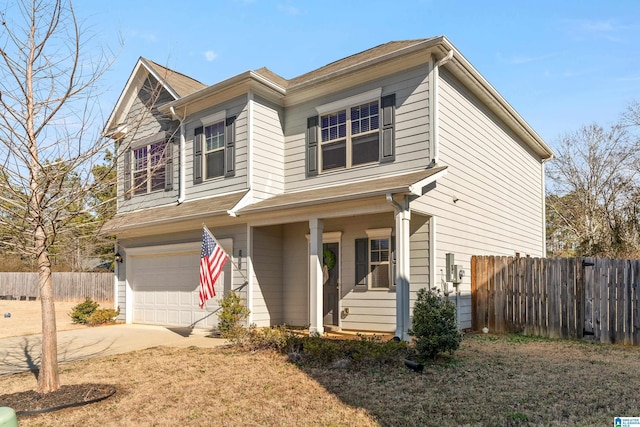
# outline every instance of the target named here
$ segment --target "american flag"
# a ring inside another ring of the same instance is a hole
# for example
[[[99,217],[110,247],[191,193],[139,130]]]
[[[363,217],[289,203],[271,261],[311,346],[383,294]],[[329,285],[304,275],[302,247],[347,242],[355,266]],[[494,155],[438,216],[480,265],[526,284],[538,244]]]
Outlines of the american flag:
[[[202,309],[208,299],[216,296],[214,287],[215,283],[222,271],[224,265],[228,259],[228,255],[217,242],[208,229],[204,227],[203,232],[201,258],[200,256],[200,289],[199,293],[200,301],[200,308]]]

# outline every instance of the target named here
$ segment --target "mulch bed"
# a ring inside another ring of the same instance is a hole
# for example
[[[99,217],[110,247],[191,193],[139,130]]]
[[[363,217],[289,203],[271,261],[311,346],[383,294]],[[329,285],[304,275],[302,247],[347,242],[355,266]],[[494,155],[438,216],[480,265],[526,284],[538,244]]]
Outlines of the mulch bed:
[[[19,415],[30,415],[85,405],[103,400],[111,396],[115,393],[116,389],[113,385],[105,384],[90,384],[64,385],[59,390],[44,394],[40,394],[33,390],[2,395],[0,395],[0,407],[4,406],[12,408]]]

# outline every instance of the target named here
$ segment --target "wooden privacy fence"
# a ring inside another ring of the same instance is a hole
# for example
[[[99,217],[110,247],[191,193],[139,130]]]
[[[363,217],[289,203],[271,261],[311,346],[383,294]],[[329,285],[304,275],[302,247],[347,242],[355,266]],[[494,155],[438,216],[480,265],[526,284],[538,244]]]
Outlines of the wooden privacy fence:
[[[72,272],[61,272],[52,274],[55,301],[81,301],[88,297],[98,302],[114,302],[114,273]],[[26,273],[0,272],[0,299],[34,299],[39,298],[38,279],[38,273]]]
[[[473,256],[471,262],[472,300],[472,324],[474,331],[486,327],[495,332],[521,332],[526,334],[560,338],[577,338],[590,337],[604,343],[640,344],[640,301],[638,284],[640,276],[640,260],[624,260],[593,258],[530,258],[487,256]]]

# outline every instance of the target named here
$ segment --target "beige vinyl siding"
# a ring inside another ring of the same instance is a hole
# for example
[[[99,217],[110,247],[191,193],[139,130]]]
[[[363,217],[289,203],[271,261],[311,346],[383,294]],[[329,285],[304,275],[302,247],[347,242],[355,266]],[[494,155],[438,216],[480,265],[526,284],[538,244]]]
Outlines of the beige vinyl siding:
[[[167,132],[171,135],[177,132],[178,123],[160,114],[146,112],[145,102],[149,102],[147,93],[149,88],[147,83],[138,93],[129,111],[126,121],[128,125],[128,133],[120,146],[119,150],[136,147],[136,142],[163,132]],[[144,195],[132,195],[131,199],[125,200],[123,196],[124,192],[124,161],[123,152],[118,153],[117,189],[118,195],[117,201],[118,207],[118,212],[125,212],[162,205],[178,198],[179,154],[175,144],[172,151],[174,187],[171,191],[158,190]],[[175,100],[166,90],[162,89],[154,106]],[[151,77],[152,85],[157,85],[157,81]]]
[[[284,285],[282,298],[284,306],[284,323],[295,326],[305,326],[309,324],[309,292],[308,251],[309,243],[305,235],[309,233],[309,226],[308,222],[287,224],[283,226],[285,243],[283,249],[282,256],[284,260],[285,266],[283,273],[283,281]]]
[[[428,66],[425,65],[399,73],[338,93],[329,94],[316,100],[288,108],[285,113],[285,185],[287,192],[316,186],[327,185],[369,178],[426,167],[431,160],[429,151]],[[395,161],[387,164],[374,164],[320,174],[312,178],[305,178],[305,137],[307,118],[318,114],[315,109],[319,105],[340,100],[372,90],[377,88],[382,88],[382,96],[396,93],[395,141],[396,153]]]
[[[470,256],[483,254],[512,255],[516,252],[537,256],[542,256],[543,240],[542,168],[540,160],[484,105],[449,73],[442,69],[439,84],[440,133],[439,164],[448,165],[448,174],[439,181],[436,188],[412,203],[412,208],[437,216],[436,246],[437,252],[437,273],[445,267],[445,253],[455,253],[456,264],[461,264],[467,273],[460,288],[463,294],[470,293]]]
[[[247,96],[241,96],[220,105],[201,111],[196,114],[190,115],[186,124],[186,166],[185,170],[186,176],[185,190],[187,199],[196,199],[215,196],[247,189],[247,133],[248,129]],[[193,148],[194,130],[203,125],[200,119],[214,114],[226,110],[226,117],[236,116],[236,138],[235,177],[218,177],[211,179],[203,179],[202,183],[193,185]]]
[[[252,153],[253,183],[252,187],[254,200],[262,200],[276,194],[281,194],[284,190],[284,145],[283,122],[283,109],[268,101],[256,96],[253,105],[253,140]]]
[[[430,267],[429,263],[430,253],[430,245],[429,234],[430,218],[426,216],[413,213],[411,214],[410,231],[410,302],[411,312],[413,311],[413,307],[416,299],[418,290],[430,287],[432,282],[429,277],[430,273]]]
[[[388,213],[355,217],[328,219],[324,221],[324,232],[342,231],[340,248],[341,252],[340,293],[340,311],[349,307],[349,315],[345,318],[340,320],[340,326],[345,329],[395,332],[395,303],[396,293],[392,290],[370,290],[363,286],[355,286],[355,239],[368,237],[365,230],[370,229],[394,227],[394,216],[392,211]]]
[[[253,321],[259,328],[283,323],[283,259],[282,255],[283,249],[283,226],[257,227],[253,228],[253,237],[252,260],[254,272],[253,303],[251,308]]]

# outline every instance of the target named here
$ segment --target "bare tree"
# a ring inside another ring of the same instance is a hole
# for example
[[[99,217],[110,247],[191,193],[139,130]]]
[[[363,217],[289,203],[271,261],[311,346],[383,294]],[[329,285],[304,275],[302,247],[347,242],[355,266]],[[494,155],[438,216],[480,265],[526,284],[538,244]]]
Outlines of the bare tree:
[[[620,256],[634,256],[640,253],[640,240],[638,236],[637,206],[640,187],[638,163],[640,159],[640,143],[629,131],[629,127],[621,124],[614,125],[607,129],[593,123],[575,132],[562,136],[557,151],[557,158],[548,167],[551,189],[547,202],[549,211],[547,217],[552,219],[554,230],[547,230],[550,237],[562,235],[575,244],[574,252],[579,255]]]
[[[3,11],[0,32],[0,106],[0,160],[0,219],[9,236],[5,241],[13,251],[36,259],[42,314],[42,357],[38,380],[38,392],[45,393],[57,390],[60,385],[57,362],[57,345],[53,287],[51,275],[51,251],[58,240],[85,221],[78,221],[78,216],[86,214],[85,201],[98,184],[91,175],[92,164],[110,141],[98,135],[100,118],[96,109],[94,89],[96,81],[110,65],[103,53],[96,56],[94,50],[83,47],[86,41],[70,0],[20,0]],[[84,52],[90,52],[91,57],[86,57]]]

